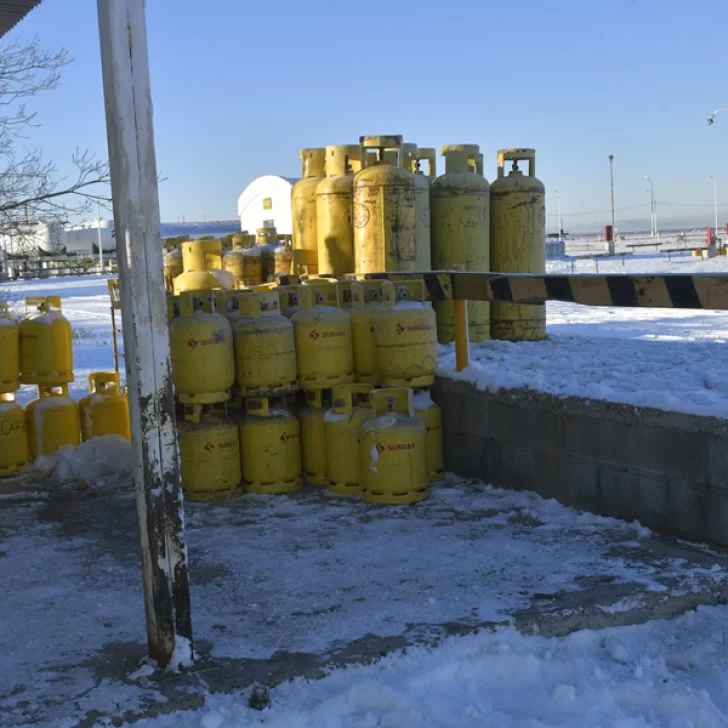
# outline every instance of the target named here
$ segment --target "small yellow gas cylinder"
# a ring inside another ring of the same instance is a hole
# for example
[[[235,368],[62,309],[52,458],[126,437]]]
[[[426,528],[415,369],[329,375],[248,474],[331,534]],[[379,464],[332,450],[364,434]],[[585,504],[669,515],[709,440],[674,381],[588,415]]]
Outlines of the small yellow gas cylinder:
[[[131,438],[130,429],[128,399],[125,393],[121,391],[119,373],[114,371],[93,372],[89,376],[89,393],[79,401],[81,432],[82,440],[85,441],[93,437],[109,435],[118,435],[127,439]]]
[[[247,398],[245,402],[246,414],[241,418],[239,426],[243,481],[246,492],[259,493],[286,493],[298,490],[301,486],[301,447],[300,428],[298,419],[289,410],[271,408],[269,399],[263,398]]]
[[[73,354],[71,324],[62,314],[60,296],[51,296],[43,298],[26,298],[26,306],[37,306],[37,311],[27,315],[19,324],[20,380],[23,384],[37,384],[47,386],[67,383],[74,381],[73,368]]]
[[[291,212],[293,231],[292,235],[294,272],[300,273],[303,268],[310,274],[318,274],[317,208],[316,203],[316,191],[325,174],[325,148],[307,148],[300,151],[300,158],[302,162],[302,178],[294,184],[291,193]]]
[[[356,381],[377,385],[380,381],[377,367],[374,316],[376,309],[382,302],[382,286],[380,280],[363,280],[351,283],[352,306],[350,312],[352,324],[352,331],[354,366]]]
[[[415,415],[411,389],[403,387],[375,389],[370,394],[373,418],[364,422],[360,429],[360,482],[364,490],[364,500],[373,503],[391,505],[411,504],[423,500],[429,495],[426,453],[426,430],[421,420]]]
[[[33,460],[39,456],[50,455],[66,445],[76,446],[80,444],[79,408],[77,402],[69,398],[67,384],[53,386],[39,386],[39,398],[29,402],[26,408],[26,423],[30,455]]]
[[[396,282],[382,281],[382,305],[375,309],[374,319],[377,366],[381,383],[388,386],[395,385],[400,386],[425,387],[433,385],[438,365],[438,350],[435,314],[429,301],[425,301],[425,288],[422,280]]]
[[[463,265],[466,272],[489,271],[490,239],[490,196],[488,183],[477,170],[481,161],[478,144],[444,145],[441,151],[446,160],[446,172],[431,184],[432,240],[432,265],[437,270],[447,270],[456,265]],[[488,302],[468,301],[469,341],[478,342],[490,338],[490,306]],[[433,303],[437,316],[438,340],[441,344],[454,341],[454,312],[452,300]]]
[[[490,226],[490,267],[493,272],[543,274],[545,270],[545,195],[544,186],[535,176],[535,149],[499,149],[497,159],[498,165],[497,178],[490,186],[491,221]],[[491,307],[491,335],[493,339],[520,341],[545,339],[546,333],[545,304],[514,304],[494,302]],[[528,161],[528,174],[524,175],[518,167],[518,161]],[[513,160],[513,167],[506,177],[504,170],[506,160]]]
[[[432,399],[428,391],[423,389],[414,392],[413,401],[416,416],[422,420],[426,429],[426,454],[429,484],[439,483],[445,478],[444,461],[443,427],[442,412],[440,408]]]
[[[331,390],[311,390],[305,392],[306,407],[301,408],[299,413],[301,436],[302,474],[304,482],[316,486],[328,486],[328,480],[326,468],[327,456],[326,452],[327,448],[324,419],[326,411],[331,405]]]
[[[274,290],[245,293],[237,296],[238,316],[235,320],[233,330],[236,370],[236,379],[240,396],[247,397],[269,397],[295,391],[297,387],[295,340],[292,321],[280,314],[278,291]]]
[[[273,251],[274,275],[279,276],[291,274],[293,263],[293,254],[292,245],[290,240],[290,236],[279,236],[279,243],[275,247]]]
[[[212,290],[198,292],[185,292],[180,295],[180,316],[173,320],[170,329],[172,376],[178,401],[188,404],[203,404],[226,401],[229,397],[235,376],[235,366],[232,331],[229,321],[222,315],[216,312],[215,301]]]
[[[255,236],[244,231],[240,233],[236,233],[232,236],[232,240],[231,240],[233,248],[238,247],[245,249],[252,247],[255,241]]]
[[[180,245],[184,271],[208,271],[222,268],[222,243],[219,239],[211,238],[197,238],[199,239],[184,242]]]
[[[337,285],[333,283],[316,283],[299,286],[298,291],[300,309],[293,316],[299,382],[300,388],[306,390],[330,388],[338,384],[354,382],[351,322],[349,313],[339,308],[339,297]]]
[[[219,501],[234,498],[242,494],[240,451],[238,427],[233,420],[211,409],[203,413],[203,407],[199,405],[185,405],[183,416],[177,418],[182,486],[185,498],[191,501]]]
[[[233,275],[237,285],[244,284],[244,248],[239,245],[235,245],[232,249],[224,254],[222,264],[224,269]]]
[[[173,247],[164,254],[163,261],[164,277],[167,290],[171,290],[175,278],[184,272],[181,252],[175,247]]]
[[[262,282],[266,282],[274,274],[275,266],[275,249],[278,244],[278,235],[275,227],[265,227],[256,229],[256,246],[261,250]]]
[[[316,192],[318,250],[318,273],[322,275],[341,275],[355,272],[353,229],[351,219],[352,211],[353,175],[356,168],[360,167],[361,149],[359,145],[334,145],[326,148],[326,177],[317,185]]]
[[[8,306],[4,302],[0,304],[0,393],[15,392],[20,386],[20,372],[19,327],[11,317]]]
[[[9,477],[23,470],[30,458],[25,413],[21,405],[16,403],[14,393],[0,393],[0,477]]]
[[[362,487],[360,481],[359,454],[359,437],[361,425],[372,416],[369,395],[372,389],[371,384],[348,384],[335,387],[332,394],[332,407],[324,414],[326,450],[326,472],[328,479],[328,491],[341,495],[356,495],[362,493]]]
[[[380,272],[415,270],[417,266],[416,217],[416,176],[404,167],[401,136],[360,137],[362,159],[366,157],[367,149],[377,149],[377,161],[365,167],[355,175],[353,187],[353,212],[355,267],[358,274]],[[387,156],[387,150],[395,153],[395,163],[391,163]]]
[[[291,284],[293,285],[284,285],[277,288],[281,313],[286,317],[291,318],[299,310],[298,299],[298,285]]]

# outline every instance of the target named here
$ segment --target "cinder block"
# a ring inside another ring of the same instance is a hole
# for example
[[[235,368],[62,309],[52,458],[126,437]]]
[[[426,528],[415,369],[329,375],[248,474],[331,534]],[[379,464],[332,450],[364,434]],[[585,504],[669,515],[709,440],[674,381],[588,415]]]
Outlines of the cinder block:
[[[487,456],[484,439],[461,433],[453,433],[446,430],[444,439],[445,453],[445,467],[447,471],[455,473],[463,477],[471,477],[481,479],[488,482],[489,474],[487,468]]]
[[[687,480],[693,479],[702,480],[705,474],[707,437],[705,433],[656,427],[636,427],[631,429],[631,435],[628,448],[625,453],[624,461],[641,470]]]
[[[601,501],[598,483],[598,469],[595,461],[566,453],[565,459],[566,463],[566,476],[568,480],[569,505],[586,510],[601,513]]]
[[[708,507],[711,499],[710,491],[707,482],[672,480],[667,487],[668,514],[667,515],[670,531],[677,536],[695,540],[710,540]]]
[[[581,414],[567,415],[565,427],[565,448],[570,454],[593,459],[601,462],[621,464],[626,463],[628,456],[628,447],[631,428],[627,423],[600,416],[598,409],[593,416]]]
[[[707,510],[707,526],[708,540],[723,545],[728,545],[728,492],[722,489],[710,489],[707,494],[707,499],[708,503]]]
[[[639,477],[638,473],[625,466],[619,466],[604,464],[598,466],[598,485],[601,506],[600,510],[603,514],[628,520],[638,518],[640,510],[640,497],[638,485]]]
[[[654,529],[666,531],[670,529],[670,523],[668,499],[668,490],[669,481],[665,476],[645,471],[638,471],[639,507],[637,518],[642,524]]]

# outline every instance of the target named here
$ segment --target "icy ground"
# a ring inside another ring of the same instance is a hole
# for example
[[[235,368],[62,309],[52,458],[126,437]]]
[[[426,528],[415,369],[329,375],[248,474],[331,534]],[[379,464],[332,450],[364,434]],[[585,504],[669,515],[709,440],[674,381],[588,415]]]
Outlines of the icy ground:
[[[723,728],[728,725],[728,621],[728,608],[701,608],[673,621],[657,621],[636,627],[577,632],[564,638],[549,639],[524,636],[511,628],[460,638],[450,638],[435,649],[419,647],[386,657],[373,665],[337,670],[319,681],[296,680],[272,690],[270,708],[261,713],[248,707],[250,690],[241,695],[209,696],[204,709],[135,722],[136,728],[241,728],[247,725],[273,728],[538,728],[542,726],[638,728],[649,726],[672,728]]]
[[[665,710],[675,692],[675,710],[708,711],[709,698],[696,692],[668,654],[660,663],[658,644],[639,647],[629,633],[606,640],[611,647],[600,648],[598,634],[559,640],[568,632],[676,616],[700,604],[724,604],[728,596],[728,558],[658,538],[641,526],[579,512],[528,492],[512,492],[453,477],[416,507],[382,508],[309,490],[291,496],[248,496],[226,504],[186,505],[195,639],[204,657],[199,671],[179,679],[154,677],[139,667],[145,651],[141,588],[128,445],[110,437],[59,454],[22,478],[0,484],[0,571],[0,726],[102,726],[104,715],[130,718],[180,707],[201,708],[208,693],[239,691],[256,681],[274,685],[297,677],[319,678],[331,667],[369,661],[397,649],[407,648],[399,684],[386,676],[396,670],[396,658],[370,669],[358,668],[310,689],[310,701],[298,702],[306,686],[280,687],[273,695],[279,710],[314,711],[308,724],[282,711],[277,726],[459,725],[464,713],[453,713],[447,722],[364,718],[361,711],[410,710],[442,683],[443,716],[465,695],[474,720],[490,708],[520,715],[529,703],[513,696],[532,690],[534,716],[549,717],[549,710],[584,710],[592,703],[587,690],[625,690],[625,712]],[[689,662],[699,662],[703,687],[722,705],[707,678],[710,666],[726,658],[716,626],[699,648],[682,638],[680,624],[662,627],[677,640],[687,675]],[[214,710],[239,711],[234,721],[225,723],[214,713],[160,725],[247,726],[233,699],[210,698]],[[446,638],[499,627],[507,630],[450,644],[440,656],[423,648],[411,656],[410,645],[433,645]],[[345,711],[341,722],[323,722],[328,699]],[[603,655],[602,675],[578,667]],[[495,677],[513,685],[498,698]],[[556,683],[560,662],[575,665]],[[348,697],[339,699],[334,693],[349,680]],[[515,630],[542,636],[521,638]],[[554,690],[558,704],[547,707]]]

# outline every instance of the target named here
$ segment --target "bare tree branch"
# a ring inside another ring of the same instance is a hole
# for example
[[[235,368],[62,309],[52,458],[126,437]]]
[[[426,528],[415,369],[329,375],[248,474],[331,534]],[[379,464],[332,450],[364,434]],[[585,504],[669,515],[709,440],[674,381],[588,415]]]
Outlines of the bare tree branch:
[[[71,60],[66,50],[50,51],[42,48],[37,37],[28,42],[18,40],[0,43],[0,236],[13,238],[13,252],[31,252],[33,232],[37,222],[64,223],[89,213],[97,203],[110,206],[108,163],[97,160],[90,152],[76,150],[72,157],[73,173],[61,177],[55,164],[44,159],[41,150],[27,148],[23,143],[27,129],[38,126],[37,114],[26,106],[26,101],[43,92],[55,89],[60,85],[61,71]],[[29,239],[28,245],[23,244],[23,239]]]

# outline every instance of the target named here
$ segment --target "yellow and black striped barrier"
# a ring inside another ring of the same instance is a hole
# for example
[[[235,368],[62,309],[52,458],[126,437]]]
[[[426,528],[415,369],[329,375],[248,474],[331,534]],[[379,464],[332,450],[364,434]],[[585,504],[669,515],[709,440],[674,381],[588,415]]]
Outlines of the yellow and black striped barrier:
[[[437,271],[420,273],[414,272],[401,273],[367,274],[366,278],[389,278],[394,280],[418,277],[425,279],[431,300],[474,300],[529,304],[537,304],[552,300],[595,306],[728,310],[728,275],[681,275],[677,274],[650,276],[636,275],[548,275]]]

